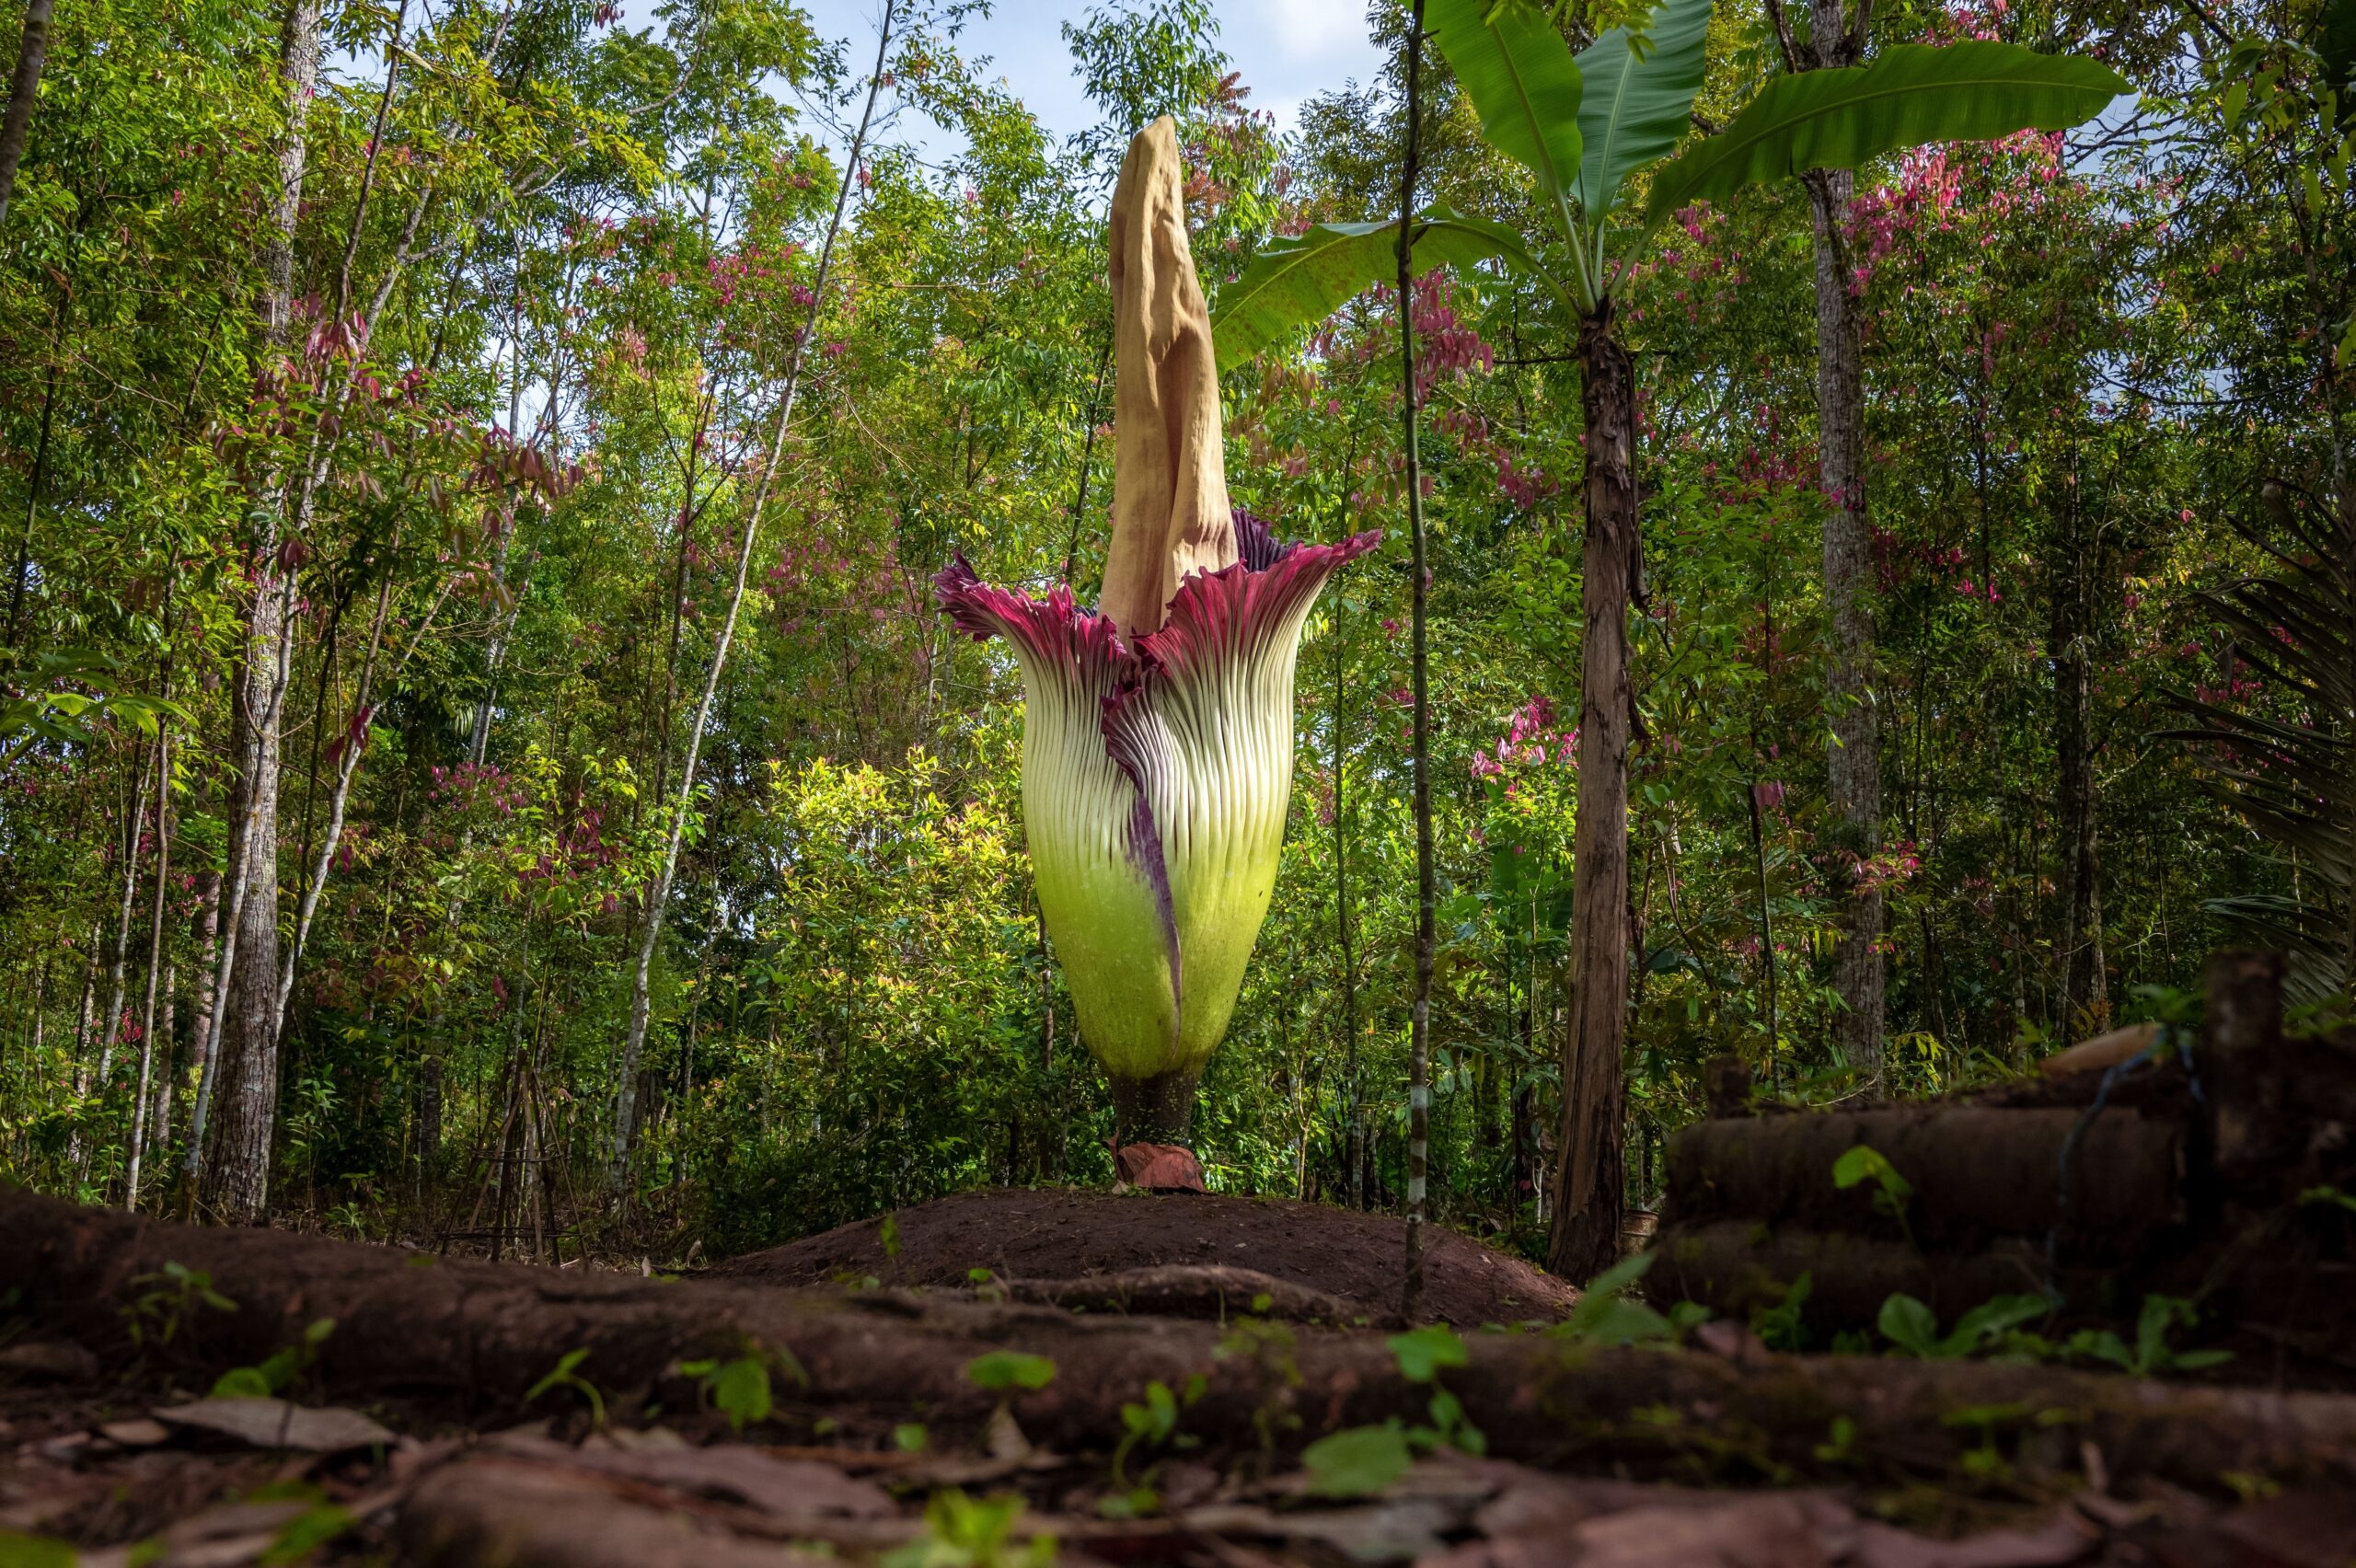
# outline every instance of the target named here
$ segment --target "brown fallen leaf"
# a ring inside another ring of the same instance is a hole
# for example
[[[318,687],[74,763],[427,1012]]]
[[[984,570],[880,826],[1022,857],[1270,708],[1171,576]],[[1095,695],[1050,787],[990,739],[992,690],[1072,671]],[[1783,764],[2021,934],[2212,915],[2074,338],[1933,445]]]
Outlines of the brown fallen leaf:
[[[759,1448],[737,1444],[717,1444],[708,1447],[629,1451],[609,1448],[574,1447],[549,1440],[502,1435],[485,1446],[492,1451],[540,1464],[642,1482],[686,1493],[740,1503],[786,1521],[814,1521],[826,1517],[865,1519],[893,1517],[900,1512],[889,1494],[873,1482],[856,1479],[823,1463],[777,1458]]]
[[[1426,1557],[1442,1551],[1441,1535],[1458,1526],[1460,1510],[1440,1500],[1412,1498],[1361,1506],[1278,1510],[1250,1504],[1210,1505],[1173,1516],[1174,1522],[1189,1532],[1206,1535],[1235,1535],[1288,1541],[1315,1542],[1334,1548],[1357,1562],[1394,1562]]]
[[[2344,1492],[2304,1489],[2225,1513],[2217,1522],[2216,1532],[2242,1551],[2235,1562],[2249,1568],[2343,1568],[2356,1558],[2356,1500]]]
[[[99,1435],[122,1447],[146,1447],[159,1445],[168,1440],[171,1432],[162,1423],[147,1418],[133,1418],[102,1424],[98,1429]]]
[[[410,1557],[454,1568],[818,1568],[832,1561],[767,1542],[749,1540],[673,1510],[648,1506],[616,1496],[595,1475],[573,1474],[539,1463],[488,1456],[446,1466],[424,1478],[401,1511],[398,1531]]]
[[[223,1504],[175,1521],[149,1539],[80,1555],[80,1568],[124,1568],[134,1560],[159,1568],[231,1568],[252,1562],[272,1544],[287,1523],[309,1511],[313,1505],[298,1500]]]
[[[0,1373],[62,1380],[80,1380],[98,1378],[101,1366],[94,1353],[69,1341],[27,1341],[0,1347]]]
[[[1189,1192],[1206,1192],[1201,1168],[1195,1154],[1181,1146],[1145,1142],[1118,1146],[1114,1151],[1118,1179],[1131,1186],[1160,1193]]]
[[[341,1407],[304,1407],[273,1398],[207,1399],[152,1412],[156,1419],[170,1425],[208,1432],[260,1447],[325,1454],[378,1446],[390,1447],[397,1441],[394,1434],[367,1416]]]
[[[1834,1560],[1826,1539],[1829,1532],[1846,1530],[1853,1517],[1846,1506],[1820,1494],[1755,1494],[1718,1506],[1656,1506],[1633,1508],[1588,1519],[1568,1532],[1580,1568],[1830,1568]]]
[[[2073,1044],[2038,1062],[2039,1072],[2048,1077],[2059,1077],[2079,1072],[2105,1070],[2131,1059],[2150,1047],[2158,1036],[2159,1026],[2152,1021],[2125,1026]]]
[[[2073,1508],[2063,1508],[2040,1526],[2028,1528],[1998,1528],[1955,1540],[1927,1538],[1877,1522],[1860,1521],[1851,1539],[1845,1562],[1854,1568],[2059,1568],[2079,1562],[2102,1546],[2106,1533],[2102,1527]]]

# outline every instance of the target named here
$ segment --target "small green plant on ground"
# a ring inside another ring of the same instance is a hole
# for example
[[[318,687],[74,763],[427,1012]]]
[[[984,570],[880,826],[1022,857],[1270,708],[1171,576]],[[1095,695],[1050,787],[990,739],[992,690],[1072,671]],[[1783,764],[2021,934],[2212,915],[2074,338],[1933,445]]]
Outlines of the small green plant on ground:
[[[1392,1336],[1385,1342],[1396,1358],[1402,1376],[1412,1383],[1431,1385],[1433,1391],[1428,1407],[1432,1424],[1409,1426],[1394,1416],[1380,1424],[1343,1430],[1311,1444],[1303,1453],[1312,1495],[1340,1498],[1362,1496],[1381,1489],[1410,1469],[1415,1456],[1446,1446],[1477,1456],[1486,1453],[1485,1435],[1466,1418],[1461,1401],[1439,1381],[1443,1368],[1469,1366],[1470,1354],[1463,1341],[1448,1325],[1433,1324]]]
[[[881,1568],[1047,1568],[1057,1560],[1056,1538],[1042,1531],[1018,1545],[1011,1538],[1026,1508],[1022,1499],[1011,1495],[976,1500],[955,1488],[938,1493],[927,1504],[925,1534],[880,1558]]]
[[[1584,1287],[1579,1299],[1563,1320],[1547,1331],[1549,1335],[1582,1345],[1602,1346],[1675,1342],[1709,1317],[1708,1309],[1694,1302],[1679,1302],[1667,1316],[1627,1295],[1651,1266],[1656,1254],[1643,1253],[1624,1260],[1593,1279]]]
[[[1057,1366],[1050,1357],[1011,1351],[999,1351],[987,1354],[969,1362],[966,1369],[969,1379],[985,1390],[1011,1396],[1016,1390],[1034,1391],[1045,1388],[1056,1377]]]
[[[2140,1310],[2134,1343],[2131,1345],[2112,1331],[2081,1331],[2072,1336],[2063,1348],[2072,1355],[2106,1363],[2132,1376],[2142,1377],[2190,1372],[2213,1367],[2232,1359],[2232,1353],[2220,1350],[2174,1351],[2167,1343],[2177,1329],[2190,1329],[2197,1321],[2197,1310],[2188,1299],[2148,1294]]]
[[[170,1344],[184,1325],[191,1321],[200,1307],[228,1313],[237,1310],[237,1303],[213,1288],[209,1273],[191,1270],[176,1262],[167,1262],[160,1272],[133,1277],[133,1287],[144,1286],[121,1311],[133,1345]]]
[[[230,1368],[217,1378],[210,1392],[213,1398],[271,1398],[288,1389],[316,1364],[319,1349],[337,1327],[334,1318],[320,1318],[308,1324],[298,1341],[275,1352],[258,1366]]]
[[[732,1358],[705,1358],[680,1364],[681,1374],[699,1379],[699,1397],[722,1412],[736,1433],[768,1418],[774,1410],[772,1371],[803,1388],[809,1387],[809,1377],[790,1350],[768,1347],[747,1338],[740,1355]]]
[[[1871,1200],[1874,1211],[1895,1220],[1911,1242],[1912,1239],[1908,1210],[1914,1188],[1878,1150],[1861,1143],[1843,1152],[1835,1161],[1831,1171],[1836,1187],[1845,1191],[1870,1181],[1874,1185]]]
[[[579,1375],[578,1368],[590,1354],[585,1347],[566,1353],[549,1373],[534,1384],[525,1396],[527,1403],[536,1401],[543,1395],[559,1388],[576,1391],[590,1407],[594,1428],[602,1429],[606,1424],[606,1408],[602,1394],[590,1381]]]
[[[1761,1309],[1753,1315],[1749,1325],[1761,1343],[1772,1350],[1796,1352],[1805,1348],[1807,1337],[1803,1309],[1813,1290],[1812,1273],[1804,1271],[1786,1289],[1781,1301],[1776,1306]]]
[[[1150,1451],[1167,1446],[1179,1451],[1197,1447],[1200,1439],[1177,1431],[1180,1412],[1198,1401],[1208,1385],[1206,1377],[1195,1373],[1175,1392],[1162,1380],[1149,1381],[1143,1402],[1124,1402],[1120,1412],[1124,1431],[1112,1459],[1113,1480],[1121,1492],[1100,1502],[1100,1511],[1109,1517],[1134,1517],[1149,1514],[1160,1505],[1160,1495],[1150,1482],[1158,1465],[1147,1467],[1133,1482],[1126,1470],[1133,1455],[1141,1447]]]
[[[1959,1359],[1974,1355],[2027,1323],[2050,1316],[2054,1306],[2045,1297],[2029,1295],[2011,1295],[1995,1297],[1962,1314],[1950,1333],[1940,1335],[1935,1315],[1926,1304],[1907,1294],[1895,1293],[1884,1302],[1877,1323],[1882,1334],[1902,1352],[1923,1359]]]

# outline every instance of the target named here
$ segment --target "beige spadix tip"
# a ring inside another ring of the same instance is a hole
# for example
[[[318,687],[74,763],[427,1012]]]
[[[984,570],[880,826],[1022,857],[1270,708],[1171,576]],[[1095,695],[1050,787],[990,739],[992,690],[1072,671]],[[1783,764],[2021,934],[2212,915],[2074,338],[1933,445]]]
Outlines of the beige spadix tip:
[[[1184,576],[1234,564],[1238,552],[1224,477],[1222,431],[1213,339],[1207,305],[1191,257],[1183,193],[1183,167],[1172,121],[1165,116],[1136,134],[1124,159],[1111,210],[1110,279],[1115,315],[1115,439],[1113,530],[1099,608],[1130,639],[1158,629]]]

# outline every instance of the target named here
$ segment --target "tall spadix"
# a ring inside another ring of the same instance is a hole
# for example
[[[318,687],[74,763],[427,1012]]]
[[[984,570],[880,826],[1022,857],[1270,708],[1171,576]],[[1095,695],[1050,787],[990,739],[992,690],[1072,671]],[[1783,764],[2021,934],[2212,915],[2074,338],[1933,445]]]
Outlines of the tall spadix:
[[[1291,780],[1295,667],[1302,628],[1327,577],[1380,541],[1372,531],[1334,545],[1276,546],[1263,524],[1228,502],[1214,343],[1186,234],[1182,166],[1173,123],[1165,117],[1138,133],[1127,151],[1112,204],[1109,271],[1115,313],[1114,515],[1098,613],[1079,610],[1064,586],[1041,598],[982,583],[961,555],[935,579],[938,600],[959,628],[979,638],[1007,636],[1025,682],[1023,795],[1027,837],[1043,917],[1061,962],[1083,1041],[1108,1073],[1120,1139],[1187,1143],[1198,1075],[1224,1035],[1275,885]]]
[[[1191,258],[1183,193],[1183,167],[1172,121],[1163,116],[1135,136],[1125,156],[1111,208],[1108,275],[1114,304],[1115,434],[1113,527],[1098,610],[1131,640],[1160,629],[1184,578],[1232,566],[1240,559],[1224,471],[1223,430],[1209,312]]]

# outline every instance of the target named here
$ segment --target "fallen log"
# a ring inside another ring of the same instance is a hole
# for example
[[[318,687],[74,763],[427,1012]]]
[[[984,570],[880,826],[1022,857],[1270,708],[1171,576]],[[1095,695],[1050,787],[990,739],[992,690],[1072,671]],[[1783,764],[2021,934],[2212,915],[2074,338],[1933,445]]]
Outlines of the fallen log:
[[[2044,1237],[2058,1226],[2062,1249],[2075,1260],[2118,1259],[2138,1255],[2158,1231],[2184,1218],[2185,1129],[2125,1109],[2089,1120],[2069,1108],[2007,1110],[1937,1104],[1697,1123],[1669,1139],[1665,1169],[1677,1226],[1732,1218],[1917,1243],[1927,1251],[1976,1251],[1994,1237]],[[1861,1144],[1877,1151],[1913,1190],[1901,1203],[1886,1201],[1871,1180],[1843,1189],[1835,1184],[1834,1167],[1843,1154]]]
[[[2001,1239],[1981,1251],[1927,1252],[1904,1241],[1788,1227],[1774,1228],[1746,1220],[1725,1220],[1701,1226],[1680,1227],[1663,1238],[1646,1280],[1647,1294],[1660,1302],[1694,1301],[1743,1320],[1783,1305],[1804,1274],[1809,1280],[1802,1316],[1813,1326],[1871,1325],[1891,1294],[1906,1294],[1927,1303],[1944,1323],[1996,1296],[2043,1293],[2049,1279],[2043,1248],[2024,1239]],[[2087,1294],[2096,1282],[2073,1273],[2065,1281]]]
[[[975,1441],[1007,1398],[1032,1442],[1064,1452],[1103,1451],[1124,1430],[1119,1409],[1157,1380],[1176,1390],[1202,1379],[1179,1422],[1211,1454],[1286,1453],[1343,1427],[1426,1418],[1430,1386],[1404,1379],[1381,1333],[1082,1314],[1029,1306],[935,1300],[908,1292],[790,1291],[722,1280],[665,1281],[458,1262],[274,1231],[201,1229],[122,1216],[0,1191],[0,1293],[43,1334],[77,1340],[114,1366],[202,1378],[301,1342],[305,1324],[333,1317],[309,1384],[329,1399],[402,1397],[475,1416],[525,1409],[529,1391],[565,1357],[624,1415],[649,1394],[679,1410],[699,1397],[682,1359],[762,1354],[778,1368],[776,1428],[806,1430],[820,1418],[881,1447],[891,1425],[923,1421],[939,1445]],[[2025,1468],[2072,1470],[2091,1444],[2112,1478],[2149,1475],[2210,1490],[2227,1473],[2281,1479],[2356,1474],[2356,1400],[2152,1384],[2043,1367],[1600,1348],[1535,1332],[1470,1335],[1468,1363],[1444,1378],[1496,1454],[1556,1468],[1611,1467],[1720,1482],[1818,1474],[1945,1475],[1992,1447]],[[979,1388],[966,1371],[976,1356],[1006,1348],[1050,1357],[1057,1371],[1045,1389],[1006,1396]],[[131,1333],[162,1301],[180,1314],[168,1347]],[[210,1309],[167,1263],[199,1273],[236,1310]]]

